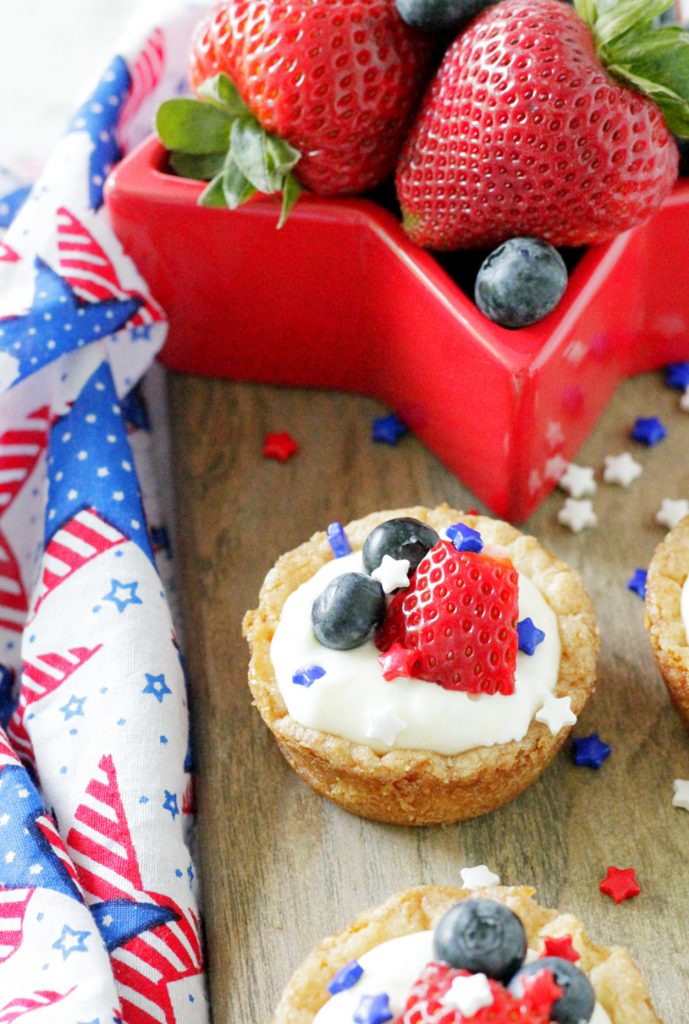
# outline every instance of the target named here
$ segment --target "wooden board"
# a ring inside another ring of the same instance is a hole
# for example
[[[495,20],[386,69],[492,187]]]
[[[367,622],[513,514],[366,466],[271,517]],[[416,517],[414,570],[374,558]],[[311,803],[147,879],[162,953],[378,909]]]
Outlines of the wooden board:
[[[407,829],[357,820],[316,795],[290,771],[251,703],[246,681],[248,653],[240,628],[245,609],[255,606],[260,582],[277,557],[335,519],[345,522],[376,509],[446,501],[457,508],[477,506],[476,500],[411,436],[394,448],[370,443],[370,422],[383,411],[375,402],[351,396],[172,377],[170,389],[177,483],[179,546],[187,656],[192,680],[200,782],[198,788],[200,844],[214,1024],[265,1024],[289,975],[316,942],[392,892],[419,883],[460,884],[460,867],[486,862],[508,883],[535,884],[542,902],[578,913],[598,941],[626,944],[644,970],[659,1012],[667,1024],[685,1022],[689,975],[689,813],[671,807],[673,778],[689,778],[689,738],[671,707],[652,658],[644,627],[642,601],[625,586],[635,567],[645,567],[664,530],[652,521],[663,497],[689,497],[689,416],[679,411],[678,394],[663,387],[660,374],[626,381],[577,459],[600,470],[605,455],[631,449],[645,471],[628,491],[600,483],[594,500],[600,526],[576,536],[556,523],[564,496],[556,491],[524,527],[583,573],[597,607],[603,640],[598,690],[574,731],[581,736],[597,730],[614,751],[600,772],[574,767],[567,749],[529,791],[498,812],[458,826]],[[608,864],[637,869],[642,895],[617,907],[597,890]],[[639,415],[660,415],[671,429],[667,440],[649,450],[628,440],[630,426]],[[265,432],[289,430],[302,446],[299,455],[285,465],[262,459]]]

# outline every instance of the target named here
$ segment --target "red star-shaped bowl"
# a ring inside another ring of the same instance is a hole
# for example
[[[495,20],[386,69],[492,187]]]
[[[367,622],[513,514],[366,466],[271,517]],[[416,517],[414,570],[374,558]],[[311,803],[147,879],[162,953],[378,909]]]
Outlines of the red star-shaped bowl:
[[[623,233],[607,245],[586,250],[573,271],[565,296],[555,311],[534,327],[511,332],[488,321],[435,258],[408,241],[394,215],[370,200],[302,196],[282,231],[276,231],[277,205],[273,199],[257,198],[235,212],[197,207],[202,184],[165,173],[166,151],[152,138],[129,155],[108,179],[106,199],[116,232],[170,317],[170,331],[161,359],[174,370],[285,385],[343,389],[374,396],[391,408],[496,514],[517,521],[527,517],[545,497],[598,418],[620,379],[686,357],[689,332],[689,290],[685,282],[686,239],[689,233],[689,183],[681,183],[660,211],[642,227]]]

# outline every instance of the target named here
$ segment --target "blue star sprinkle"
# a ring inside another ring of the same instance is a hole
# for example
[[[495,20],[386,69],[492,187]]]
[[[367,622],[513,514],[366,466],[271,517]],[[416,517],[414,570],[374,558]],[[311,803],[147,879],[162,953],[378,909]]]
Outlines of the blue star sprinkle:
[[[535,626],[531,618],[528,617],[518,622],[517,626],[518,638],[518,649],[529,656],[533,655],[537,646],[545,639],[545,632]]]
[[[109,952],[123,945],[135,937],[178,918],[176,912],[169,908],[121,899],[112,899],[101,903],[91,904],[90,909],[100,933]]]
[[[667,436],[667,430],[658,417],[642,418],[636,419],[631,435],[632,439],[648,446],[654,446]]]
[[[173,821],[179,813],[178,801],[176,793],[172,793],[166,790],[165,791],[165,799],[162,805],[163,808],[171,813]]]
[[[357,960],[353,960],[334,975],[327,987],[328,992],[333,995],[346,990],[354,986],[361,977],[363,973],[363,969]]]
[[[389,996],[384,993],[373,995],[364,995],[359,1002],[352,1016],[352,1020],[357,1024],[384,1024],[388,1021],[393,1019],[393,1014],[390,1009]]]
[[[689,386],[689,361],[683,361],[670,364],[666,367],[666,386],[670,388],[681,390],[686,390]]]
[[[479,532],[460,522],[449,527],[446,532],[448,538],[458,551],[478,553],[483,549],[483,542]]]
[[[646,596],[647,576],[647,571],[642,568],[636,568],[632,576],[627,582],[627,588],[634,592],[644,601]]]
[[[611,752],[611,747],[600,740],[598,734],[594,733],[589,736],[573,740],[573,757],[574,763],[578,766],[600,769],[601,765],[609,756]]]
[[[122,613],[130,605],[139,605],[144,604],[137,593],[138,581],[134,581],[129,583],[123,583],[115,579],[111,579],[111,591],[103,596],[102,600],[107,600],[112,602],[116,606],[119,613]]]
[[[295,671],[292,677],[292,682],[297,685],[308,688],[318,679],[322,677],[326,674],[325,669],[317,665],[313,665],[306,668]]]
[[[343,525],[339,522],[333,522],[328,525],[327,530],[327,538],[336,559],[351,554],[351,546],[345,533]]]
[[[147,681],[147,685],[143,688],[142,693],[152,694],[157,699],[158,703],[162,703],[165,696],[173,691],[166,685],[164,673],[155,676],[145,672],[145,677]]]
[[[58,709],[63,713],[65,722],[75,716],[84,716],[83,707],[86,701],[86,697],[78,698],[72,694],[66,704]]]
[[[408,432],[408,427],[394,414],[392,413],[386,416],[374,419],[372,427],[372,440],[376,442],[394,445]]]
[[[92,933],[88,931],[81,931],[72,929],[69,925],[64,924],[61,935],[53,944],[53,948],[61,951],[64,961],[73,953],[78,952],[89,952],[85,941]]]

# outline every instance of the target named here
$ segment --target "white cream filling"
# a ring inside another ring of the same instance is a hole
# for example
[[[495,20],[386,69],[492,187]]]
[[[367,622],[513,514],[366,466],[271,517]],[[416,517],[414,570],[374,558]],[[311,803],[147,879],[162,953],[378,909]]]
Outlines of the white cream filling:
[[[689,644],[689,576],[687,576],[683,585],[681,596],[681,602],[680,606],[681,612],[681,616],[684,626],[687,643]]]
[[[433,960],[432,941],[434,933],[430,930],[398,937],[378,945],[359,958],[358,962],[363,969],[363,974],[354,986],[331,997],[316,1014],[313,1024],[352,1024],[353,1016],[363,995],[388,994],[391,1011],[395,1019],[401,1014],[412,987],[426,965]],[[609,1016],[600,1004],[596,1003],[590,1024],[611,1024]]]
[[[522,739],[546,695],[553,692],[558,680],[561,646],[556,616],[535,584],[525,576],[519,575],[519,619],[529,617],[546,635],[532,656],[518,653],[514,694],[476,695],[447,690],[434,683],[408,678],[385,681],[378,660],[379,652],[372,640],[350,651],[336,651],[320,645],[313,633],[310,612],[314,601],[332,579],[343,572],[364,572],[361,551],[328,562],[287,598],[271,646],[271,658],[279,688],[291,717],[302,725],[367,745],[380,754],[394,748],[432,751],[444,755],[456,754],[478,746],[490,746]],[[320,665],[326,673],[309,687],[294,684],[293,673],[313,665]],[[380,734],[394,736],[391,743],[380,738]],[[376,727],[379,736],[370,736]],[[381,718],[389,727],[381,727]]]

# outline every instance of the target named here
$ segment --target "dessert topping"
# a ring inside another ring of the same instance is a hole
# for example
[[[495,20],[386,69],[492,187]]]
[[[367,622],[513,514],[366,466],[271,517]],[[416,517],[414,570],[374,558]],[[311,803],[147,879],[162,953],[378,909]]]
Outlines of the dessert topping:
[[[576,739],[573,742],[573,757],[574,763],[578,766],[588,767],[594,769],[600,769],[603,763],[610,755],[612,748],[601,740],[596,732],[589,736]]]
[[[538,645],[544,641],[546,632],[536,627],[531,618],[528,617],[518,622],[517,626],[518,640],[518,649],[522,652],[529,656],[533,656]]]
[[[535,716],[536,720],[548,726],[552,735],[556,735],[564,727],[574,725],[578,719],[571,709],[571,700],[569,696],[558,698],[549,692],[545,698],[542,707],[537,711]]]
[[[635,440],[649,447],[654,446],[667,436],[667,429],[658,417],[639,417],[636,420],[630,436]]]
[[[567,960],[573,963],[582,958],[573,945],[571,936],[569,934],[555,937],[551,936],[546,937],[544,941],[544,946],[543,957],[555,957]]]
[[[374,442],[387,444],[393,447],[408,431],[408,427],[393,413],[382,417],[374,418],[372,426],[372,439]]]
[[[633,574],[627,582],[627,588],[634,592],[643,600],[645,599],[647,582],[647,570],[640,567],[635,569]]]
[[[327,538],[335,558],[340,558],[351,553],[351,546],[345,532],[343,525],[336,521],[329,524],[327,528]]]
[[[607,869],[606,878],[600,882],[599,888],[601,892],[609,896],[618,904],[639,894],[641,890],[635,876],[635,868],[621,869],[610,865]]]

